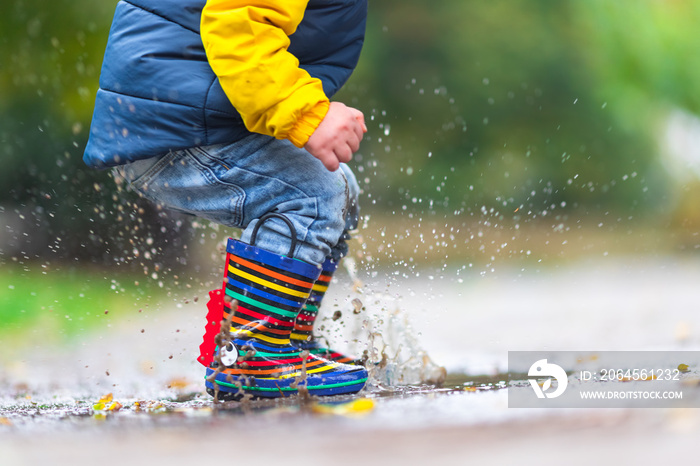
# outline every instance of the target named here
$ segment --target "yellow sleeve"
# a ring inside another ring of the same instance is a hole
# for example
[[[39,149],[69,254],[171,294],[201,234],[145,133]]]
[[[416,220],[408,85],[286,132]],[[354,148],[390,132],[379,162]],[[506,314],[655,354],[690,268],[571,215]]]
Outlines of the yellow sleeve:
[[[308,0],[207,0],[201,19],[201,35],[208,60],[224,91],[233,105],[241,115],[248,131],[269,135],[279,139],[288,139],[298,147],[303,147],[329,110],[329,100],[323,91],[321,81],[300,68],[297,58],[288,52],[289,40],[303,18]]]

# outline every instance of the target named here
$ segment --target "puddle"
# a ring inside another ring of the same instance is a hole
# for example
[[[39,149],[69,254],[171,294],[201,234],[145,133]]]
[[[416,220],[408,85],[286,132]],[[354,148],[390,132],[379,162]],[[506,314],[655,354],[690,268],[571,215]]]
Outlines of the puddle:
[[[71,346],[42,347],[39,337],[29,342],[0,370],[0,435],[10,431],[21,435],[29,433],[113,428],[120,429],[189,426],[211,427],[224,420],[240,426],[277,424],[288,427],[314,419],[317,426],[356,426],[363,429],[420,428],[426,425],[480,425],[540,417],[536,411],[521,412],[507,409],[506,350],[545,347],[554,349],[600,343],[601,349],[636,348],[642,339],[652,339],[653,345],[673,348],[678,321],[691,329],[681,342],[689,348],[697,344],[698,317],[690,303],[697,302],[697,287],[690,287],[700,276],[685,269],[668,278],[666,267],[652,278],[660,284],[638,287],[643,278],[629,279],[617,269],[592,274],[588,268],[575,268],[536,280],[532,278],[509,282],[506,291],[490,282],[463,288],[454,283],[434,282],[429,286],[417,279],[377,291],[361,285],[350,261],[348,274],[340,277],[340,291],[326,296],[328,307],[319,322],[337,350],[356,355],[365,354],[372,365],[367,389],[358,395],[319,399],[289,399],[213,405],[211,397],[204,392],[202,367],[194,360],[201,338],[204,307],[147,313],[148,319],[111,327],[98,334],[87,333]],[[611,286],[599,292],[614,299],[604,301],[566,298],[579,288],[602,287],[609,282]],[[629,329],[612,340],[601,330],[610,327]],[[99,409],[94,407],[107,393],[113,393],[113,401]],[[668,288],[667,294],[636,296],[649,288],[653,293]],[[618,286],[613,277],[622,277],[634,287]],[[430,296],[413,297],[412,291],[429,289]],[[576,331],[559,332],[573,321]],[[362,276],[371,285],[377,287],[376,280]],[[433,295],[442,307],[435,310]],[[536,330],[525,321],[537,322]],[[371,400],[353,407],[352,402]],[[337,311],[342,318],[332,320]]]
[[[76,397],[44,394],[26,391],[20,386],[0,394],[0,431],[8,429],[17,432],[26,432],[106,426],[123,426],[158,427],[175,423],[184,425],[195,424],[208,424],[224,416],[232,419],[245,418],[245,423],[257,418],[266,423],[271,418],[287,419],[315,417],[357,418],[371,416],[382,412],[388,405],[405,400],[412,400],[413,409],[430,409],[430,404],[442,397],[455,396],[469,396],[478,393],[500,391],[505,387],[506,374],[472,377],[456,374],[447,377],[442,386],[426,384],[396,386],[384,385],[376,382],[356,395],[342,395],[331,397],[318,397],[314,396],[248,400],[215,403],[211,397],[203,391],[180,390],[156,399],[136,399],[132,397],[116,397],[110,393],[100,396]],[[400,411],[389,415],[397,421],[402,417]]]

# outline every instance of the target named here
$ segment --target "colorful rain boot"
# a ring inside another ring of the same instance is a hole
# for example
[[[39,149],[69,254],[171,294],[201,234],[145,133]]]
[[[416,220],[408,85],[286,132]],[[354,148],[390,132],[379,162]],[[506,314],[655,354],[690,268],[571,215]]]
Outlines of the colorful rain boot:
[[[317,267],[293,258],[294,242],[288,256],[282,256],[229,238],[223,294],[213,293],[209,305],[208,326],[199,361],[207,366],[205,383],[209,393],[221,399],[238,399],[247,394],[256,397],[278,397],[296,394],[301,390],[307,390],[310,395],[334,395],[361,391],[367,379],[367,372],[361,367],[342,364],[317,357],[291,344],[290,338],[296,318],[309,295],[320,271]],[[230,335],[219,336],[218,346],[212,338],[214,333],[212,329],[224,319],[231,322]],[[292,238],[297,237],[290,221],[279,214],[270,214],[260,219],[256,227],[269,217],[283,218],[292,231]],[[255,243],[256,228],[250,242]]]
[[[313,328],[323,298],[330,284],[332,277],[338,266],[338,263],[328,257],[323,264],[321,274],[313,286],[310,296],[304,305],[295,322],[294,329],[291,335],[292,344],[303,350],[308,350],[310,353],[335,362],[359,365],[363,364],[361,360],[358,360],[321,345],[318,340],[313,334]]]

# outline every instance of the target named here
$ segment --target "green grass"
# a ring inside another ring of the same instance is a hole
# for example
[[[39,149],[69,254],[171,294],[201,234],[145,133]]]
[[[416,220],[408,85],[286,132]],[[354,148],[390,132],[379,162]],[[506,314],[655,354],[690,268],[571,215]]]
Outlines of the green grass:
[[[139,284],[135,281],[146,277],[116,276],[107,271],[64,267],[54,270],[35,264],[24,266],[6,264],[0,270],[0,340],[7,343],[14,339],[27,337],[47,339],[53,341],[70,340],[83,332],[109,326],[113,322],[135,315],[152,301],[162,298],[163,291],[147,284]]]

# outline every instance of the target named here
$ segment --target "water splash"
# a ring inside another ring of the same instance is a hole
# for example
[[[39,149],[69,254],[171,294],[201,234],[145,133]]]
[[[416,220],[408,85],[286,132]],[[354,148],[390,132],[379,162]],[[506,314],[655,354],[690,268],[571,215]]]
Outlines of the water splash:
[[[419,339],[408,318],[395,298],[386,294],[374,292],[364,294],[362,283],[357,274],[357,268],[354,258],[346,257],[343,263],[353,283],[352,291],[355,296],[348,302],[352,313],[361,315],[362,319],[353,319],[348,329],[351,354],[362,354],[366,360],[369,376],[368,385],[377,387],[402,385],[425,384],[441,385],[447,376],[445,368],[435,363],[421,345]]]

